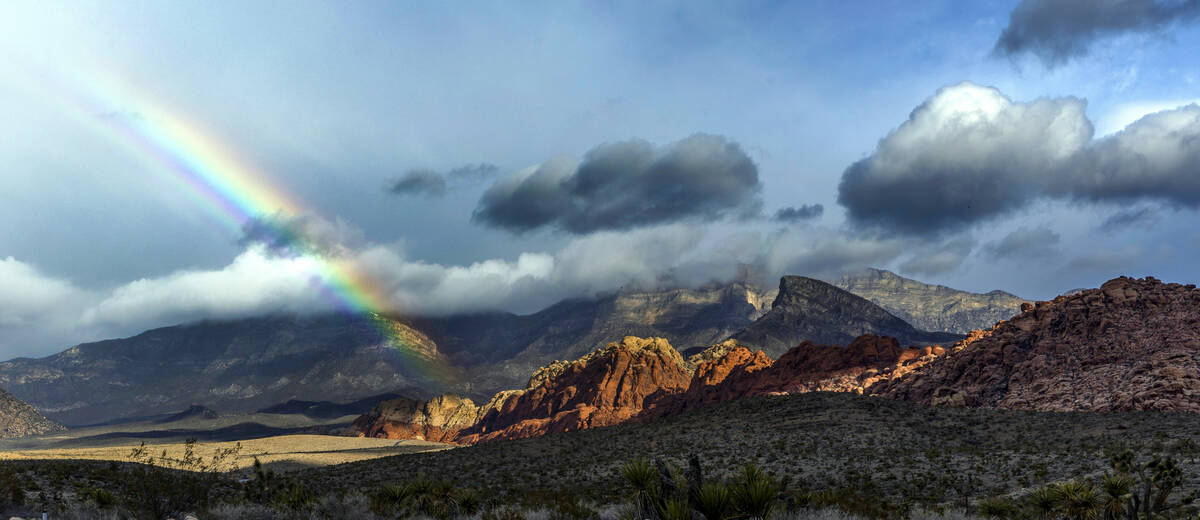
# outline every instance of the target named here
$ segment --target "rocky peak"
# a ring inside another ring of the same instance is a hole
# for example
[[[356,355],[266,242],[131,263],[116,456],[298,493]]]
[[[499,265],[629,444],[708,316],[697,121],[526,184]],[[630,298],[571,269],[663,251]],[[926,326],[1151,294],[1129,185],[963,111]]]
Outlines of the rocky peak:
[[[948,344],[961,339],[962,335],[921,331],[868,300],[827,283],[815,279],[797,276],[786,276],[781,279],[779,291],[770,311],[757,321],[731,337],[741,344],[762,349],[769,355],[780,356],[788,349],[806,341],[829,345],[844,345],[865,334],[884,335],[895,338],[903,345]]]
[[[545,376],[537,379],[539,383],[522,391],[508,393],[483,413],[476,424],[464,432],[464,442],[470,443],[501,438],[513,438],[615,424],[628,420],[639,413],[648,397],[659,392],[678,392],[686,387],[691,374],[682,357],[665,339],[627,337],[618,342],[610,343],[575,361],[537,371]]]
[[[1200,292],[1193,285],[1165,284],[1153,278],[1136,279],[1121,277],[1092,289],[1025,306],[1022,313],[968,339],[952,353],[911,374],[873,390],[883,396],[926,403],[1047,410],[1154,410],[1200,412]]]

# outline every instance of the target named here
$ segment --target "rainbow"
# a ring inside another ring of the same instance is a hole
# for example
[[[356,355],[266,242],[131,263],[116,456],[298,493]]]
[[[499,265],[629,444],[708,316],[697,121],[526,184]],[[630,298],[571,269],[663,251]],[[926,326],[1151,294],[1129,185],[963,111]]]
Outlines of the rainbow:
[[[313,244],[293,231],[270,223],[320,215],[270,181],[270,177],[240,157],[224,143],[164,104],[124,82],[111,82],[121,88],[82,90],[63,88],[73,116],[80,116],[182,188],[190,197],[209,211],[220,225],[239,238],[253,225],[256,231],[269,233],[274,243],[284,245],[288,253],[311,260],[313,280],[317,281],[321,294],[343,312],[360,318],[380,335],[381,349],[395,353],[411,368],[442,383],[454,380],[454,371],[444,363],[423,354],[415,348],[411,330],[386,316],[399,311],[381,285],[346,255],[329,255],[317,250]],[[111,107],[134,107],[137,112],[113,112]],[[117,100],[137,100],[122,103]]]

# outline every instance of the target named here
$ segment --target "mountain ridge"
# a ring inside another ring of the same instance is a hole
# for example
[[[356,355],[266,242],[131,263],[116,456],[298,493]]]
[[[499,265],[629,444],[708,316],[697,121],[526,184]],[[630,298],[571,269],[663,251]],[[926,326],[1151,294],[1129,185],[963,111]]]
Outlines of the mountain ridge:
[[[1028,301],[1002,290],[993,290],[986,293],[974,293],[936,284],[928,284],[900,276],[890,271],[873,268],[846,274],[831,283],[836,286],[870,300],[900,318],[921,329],[965,334],[973,330],[989,328],[997,322],[1011,317],[1019,312],[1020,305]]]

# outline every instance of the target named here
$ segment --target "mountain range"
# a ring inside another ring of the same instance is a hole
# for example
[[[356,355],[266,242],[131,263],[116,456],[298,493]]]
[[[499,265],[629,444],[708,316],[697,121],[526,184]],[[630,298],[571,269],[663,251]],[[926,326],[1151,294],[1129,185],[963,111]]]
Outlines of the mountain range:
[[[1166,284],[1154,279],[1117,278],[1096,289],[1059,297],[1050,302],[1023,303],[1020,314],[985,331],[978,330],[952,345],[904,348],[897,339],[868,333],[843,346],[801,342],[774,359],[758,347],[742,345],[736,337],[686,359],[663,338],[625,337],[572,362],[557,362],[535,371],[524,388],[500,392],[481,406],[455,396],[442,396],[430,403],[403,401],[402,413],[386,402],[354,422],[353,431],[361,435],[429,439],[466,444],[527,437],[661,418],[721,402],[751,396],[829,391],[861,393],[923,404],[1063,411],[1127,411],[1142,410],[1200,412],[1200,291],[1193,285]],[[820,282],[785,276],[772,313],[786,309],[795,316],[799,295],[810,298],[825,292]],[[836,317],[843,308],[822,311]]]
[[[868,301],[826,283],[802,277],[784,277],[779,289],[765,289],[742,281],[692,289],[626,290],[602,296],[567,300],[530,315],[493,312],[443,317],[377,316],[370,322],[344,315],[284,315],[226,321],[208,321],[151,330],[129,338],[82,344],[41,359],[19,358],[0,363],[0,386],[65,425],[80,425],[175,412],[200,404],[223,413],[252,411],[291,401],[347,402],[390,393],[425,399],[448,391],[483,401],[502,390],[522,387],[531,372],[554,361],[578,358],[605,344],[630,336],[665,338],[689,356],[731,337],[776,355],[805,340],[844,345],[860,334],[872,333],[899,338],[902,344],[948,343],[958,339],[953,334],[923,332]],[[402,339],[399,348],[383,336]]]

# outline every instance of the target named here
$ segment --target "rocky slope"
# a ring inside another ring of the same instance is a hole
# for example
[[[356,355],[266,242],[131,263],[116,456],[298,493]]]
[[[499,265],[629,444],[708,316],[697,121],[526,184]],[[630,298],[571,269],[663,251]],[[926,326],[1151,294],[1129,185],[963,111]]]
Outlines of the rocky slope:
[[[927,284],[900,276],[886,270],[869,269],[856,273],[848,274],[833,283],[833,285],[869,300],[916,327],[924,330],[953,332],[964,334],[973,330],[990,328],[997,322],[1008,319],[1019,312],[1020,305],[1026,301],[1014,295],[998,290],[982,294],[966,292],[939,285]]]
[[[1000,407],[1016,409],[1101,411],[1122,410],[1150,410],[1200,412],[1200,291],[1191,285],[1165,284],[1152,278],[1134,279],[1122,277],[1109,281],[1100,288],[1059,297],[1052,301],[1025,306],[1021,314],[971,338],[951,353],[902,378],[872,388],[872,392],[887,397],[937,405]]]
[[[0,438],[7,438],[41,434],[65,430],[64,427],[48,419],[27,403],[15,397],[7,391],[0,389]]]
[[[829,391],[863,393],[870,385],[905,374],[946,352],[939,347],[920,347],[905,349],[894,339],[866,334],[845,347],[821,346],[806,342],[788,351],[776,362],[760,350],[752,351],[731,341],[715,345],[685,361],[665,339],[628,337],[610,344],[574,362],[555,362],[536,371],[524,389],[500,392],[479,409],[457,397],[444,396],[431,403],[398,400],[403,408],[398,412],[378,411],[360,417],[353,425],[353,434],[389,438],[415,438],[469,444],[505,439],[516,439],[663,417],[733,399],[759,395]],[[474,410],[474,421],[437,421],[429,410],[441,410],[443,400],[451,400],[464,418]]]
[[[42,410],[47,416],[70,425],[90,424],[115,419],[177,412],[197,403],[220,412],[251,411],[293,399],[344,401],[401,390],[444,391],[460,388],[441,370],[447,363],[434,342],[421,332],[391,320],[385,324],[396,341],[385,340],[379,326],[352,317],[334,316],[257,318],[226,322],[208,322],[152,330],[130,338],[83,344],[42,359],[20,358],[0,363],[0,385]]]
[[[731,337],[741,344],[762,349],[770,356],[779,356],[792,347],[805,341],[830,345],[844,345],[865,334],[883,335],[895,338],[903,345],[951,343],[959,340],[962,336],[950,333],[928,332],[916,328],[870,301],[822,281],[798,276],[786,276],[781,279],[779,291],[768,313]]]
[[[476,421],[479,409],[471,400],[447,393],[427,401],[423,401],[400,397],[383,402],[370,412],[357,418],[350,428],[357,435],[371,437],[415,439],[442,442],[453,442],[461,430],[472,425]]]
[[[387,393],[426,397],[450,391],[483,400],[497,391],[522,385],[533,370],[557,359],[575,359],[601,345],[632,335],[664,337],[681,346],[708,346],[747,326],[764,313],[774,294],[742,282],[698,288],[651,291],[628,290],[594,298],[565,301],[533,314],[487,313],[434,318],[402,317],[381,319],[389,334],[404,338],[400,349],[383,340],[378,326],[345,316],[278,316],[160,328],[129,338],[83,344],[43,359],[16,359],[0,363],[0,384],[57,420],[77,426],[123,418],[176,412],[196,403],[221,412],[248,412],[292,400],[344,402]]]
[[[762,352],[736,346],[718,357],[698,364],[686,391],[658,399],[648,408],[644,418],[654,418],[673,415],[724,401],[752,396],[800,393],[820,391],[863,393],[875,384],[907,374],[947,352],[941,346],[902,348],[895,338],[863,335],[846,346],[824,346],[806,342],[789,350],[774,362]]]

